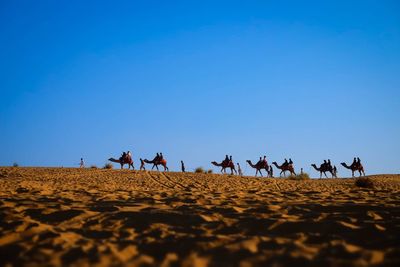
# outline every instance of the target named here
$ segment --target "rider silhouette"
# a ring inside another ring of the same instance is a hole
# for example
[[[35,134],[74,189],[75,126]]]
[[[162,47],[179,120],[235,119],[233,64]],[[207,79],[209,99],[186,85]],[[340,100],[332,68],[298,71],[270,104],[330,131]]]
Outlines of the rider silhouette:
[[[357,162],[356,156],[355,158],[354,156],[353,162],[351,166],[356,166]]]
[[[289,165],[292,165],[293,163],[293,162],[290,157],[289,161]]]
[[[230,162],[229,161],[229,158],[227,154],[223,162],[226,163]]]

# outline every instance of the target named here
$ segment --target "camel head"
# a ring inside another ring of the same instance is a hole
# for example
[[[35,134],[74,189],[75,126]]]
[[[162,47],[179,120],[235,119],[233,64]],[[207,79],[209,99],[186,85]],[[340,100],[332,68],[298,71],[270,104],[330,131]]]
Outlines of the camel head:
[[[246,160],[247,163],[251,164],[251,160]]]
[[[349,167],[346,163],[343,162],[340,164],[346,168],[350,168]]]
[[[218,165],[218,163],[214,161],[213,161],[210,163],[216,166]]]
[[[311,164],[312,167],[317,168],[316,164]]]
[[[272,161],[272,164],[276,164],[278,163],[274,161],[273,163]]]

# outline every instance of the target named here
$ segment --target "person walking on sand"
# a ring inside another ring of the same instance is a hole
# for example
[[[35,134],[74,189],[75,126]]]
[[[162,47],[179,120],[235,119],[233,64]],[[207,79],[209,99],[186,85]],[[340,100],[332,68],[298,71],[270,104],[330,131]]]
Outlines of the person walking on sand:
[[[181,170],[184,174],[185,172],[185,168],[184,163],[181,159]]]
[[[80,160],[80,168],[84,168],[84,161],[82,157]]]
[[[272,179],[273,177],[273,169],[271,165],[269,167],[269,174]]]
[[[243,176],[243,174],[239,163],[237,163],[238,169],[238,174],[241,176]]]
[[[143,159],[141,158],[140,157],[141,167],[140,165],[140,170],[145,170],[145,163]]]

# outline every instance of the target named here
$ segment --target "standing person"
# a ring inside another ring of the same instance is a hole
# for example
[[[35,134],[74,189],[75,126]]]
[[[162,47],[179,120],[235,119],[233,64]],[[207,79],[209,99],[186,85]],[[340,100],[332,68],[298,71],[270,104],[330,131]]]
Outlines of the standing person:
[[[184,174],[185,172],[185,168],[184,163],[181,159],[181,170]]]
[[[141,167],[140,165],[140,170],[145,170],[145,163],[143,159],[141,158],[140,157]]]
[[[269,168],[269,174],[272,179],[273,176],[273,169],[271,165]]]
[[[80,168],[84,168],[84,161],[82,157],[80,160]]]
[[[243,174],[239,163],[237,163],[238,169],[238,174],[241,176],[243,176]]]

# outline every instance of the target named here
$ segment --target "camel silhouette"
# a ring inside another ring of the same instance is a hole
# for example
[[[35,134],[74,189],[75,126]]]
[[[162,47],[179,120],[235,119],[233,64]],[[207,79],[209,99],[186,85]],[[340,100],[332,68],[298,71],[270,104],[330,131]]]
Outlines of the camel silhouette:
[[[315,165],[317,164],[311,164],[312,167],[316,170],[320,172],[320,178],[322,178],[322,173],[324,173],[325,177],[328,178],[328,175],[327,177],[326,172],[330,172],[332,176],[332,178],[336,175],[334,174],[332,166],[330,166],[326,164],[321,164],[319,168]]]
[[[350,169],[352,172],[352,177],[354,177],[354,172],[357,171],[359,172],[361,178],[362,175],[366,176],[365,175],[365,174],[363,166],[361,163],[351,164],[353,165],[348,166],[346,163],[342,162],[341,165],[348,169]]]
[[[119,160],[121,159],[109,158],[108,160],[115,163],[119,163],[121,165],[121,169],[123,169],[123,165],[128,164],[128,169],[130,169],[131,165],[133,170],[134,170],[134,168],[133,161],[131,157],[127,156],[127,157],[124,158],[126,159],[123,159]]]
[[[146,159],[142,160],[146,163],[151,164],[153,164],[152,169],[153,170],[155,166],[158,171],[158,165],[162,165],[164,167],[164,171],[168,171],[170,169],[167,166],[167,161],[165,159],[157,160],[149,160]]]
[[[262,178],[263,176],[261,170],[264,169],[265,169],[267,173],[267,177],[270,177],[271,175],[269,170],[269,166],[267,162],[260,161],[255,164],[252,164],[251,160],[246,160],[246,161],[251,167],[256,169],[255,177],[259,171],[260,174]]]
[[[220,163],[218,163],[214,161],[212,161],[211,164],[215,165],[213,166],[221,167],[221,174],[222,172],[226,173],[226,168],[230,168],[231,170],[231,171],[232,176],[234,171],[236,175],[237,173],[233,162],[231,161],[228,162],[224,161]]]
[[[284,176],[285,177],[286,177],[285,172],[288,171],[289,171],[292,176],[292,174],[296,175],[295,171],[294,170],[293,164],[283,164],[280,166],[275,162],[271,163],[276,166],[276,168],[280,169],[281,170],[280,174],[280,178],[283,172]]]

